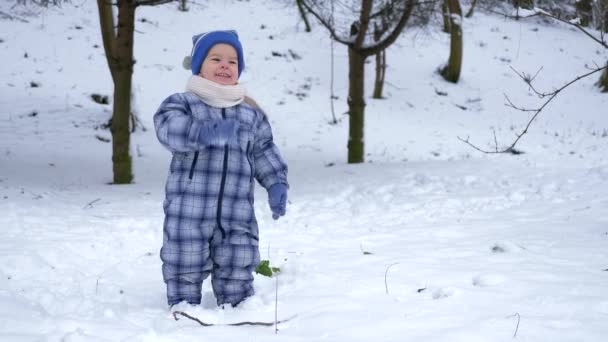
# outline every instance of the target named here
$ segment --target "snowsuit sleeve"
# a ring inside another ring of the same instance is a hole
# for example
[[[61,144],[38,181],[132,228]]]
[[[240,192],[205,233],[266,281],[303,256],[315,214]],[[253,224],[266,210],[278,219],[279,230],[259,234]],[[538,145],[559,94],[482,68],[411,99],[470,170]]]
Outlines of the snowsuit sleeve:
[[[262,118],[258,123],[255,132],[255,139],[253,147],[253,152],[255,167],[255,177],[264,188],[269,189],[273,184],[282,183],[288,186],[287,177],[288,166],[281,156],[277,147],[274,143],[270,124],[267,119],[266,115],[262,114]]]
[[[154,123],[157,136],[162,145],[172,152],[187,152],[200,149],[198,138],[199,132],[201,128],[199,122],[193,118],[191,109],[189,104],[182,94],[174,94],[164,100],[157,111],[154,116]]]

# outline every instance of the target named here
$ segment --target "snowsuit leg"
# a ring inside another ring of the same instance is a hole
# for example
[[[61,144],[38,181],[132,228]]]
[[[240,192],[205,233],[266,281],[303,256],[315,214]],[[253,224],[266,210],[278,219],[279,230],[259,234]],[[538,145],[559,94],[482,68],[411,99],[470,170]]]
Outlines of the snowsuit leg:
[[[248,297],[254,295],[253,280],[253,274],[260,261],[258,246],[250,244],[229,244],[227,239],[220,243],[212,245],[212,258],[215,264],[212,274],[212,286],[218,305],[225,304],[229,304],[235,306]]]
[[[165,206],[165,218],[163,244],[160,255],[163,262],[162,270],[164,280],[167,286],[167,299],[169,305],[178,304],[181,300],[193,304],[201,304],[201,288],[203,280],[208,277],[213,267],[211,257],[210,243],[213,233],[213,228],[206,228],[201,224],[202,218],[200,207],[193,205],[189,198],[193,195],[186,194],[167,202]]]

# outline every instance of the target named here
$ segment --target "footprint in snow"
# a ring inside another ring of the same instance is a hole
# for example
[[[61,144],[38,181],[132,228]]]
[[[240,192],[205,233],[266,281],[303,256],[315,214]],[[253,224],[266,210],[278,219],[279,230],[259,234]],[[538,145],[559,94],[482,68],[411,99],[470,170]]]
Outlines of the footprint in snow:
[[[502,275],[498,274],[482,274],[474,277],[473,276],[472,283],[473,285],[479,287],[486,287],[499,285],[505,282],[507,278]]]

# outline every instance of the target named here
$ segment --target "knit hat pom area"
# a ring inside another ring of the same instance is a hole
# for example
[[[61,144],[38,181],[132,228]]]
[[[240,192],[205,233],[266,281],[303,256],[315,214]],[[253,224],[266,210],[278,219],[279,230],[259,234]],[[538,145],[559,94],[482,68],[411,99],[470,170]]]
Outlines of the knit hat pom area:
[[[240,76],[245,66],[242,46],[239,40],[237,32],[233,30],[224,30],[222,31],[212,31],[193,36],[192,38],[193,46],[190,56],[186,56],[183,61],[183,65],[185,69],[190,69],[193,75],[199,74],[203,62],[209,51],[214,45],[222,43],[232,46],[237,51],[238,65],[238,74]]]

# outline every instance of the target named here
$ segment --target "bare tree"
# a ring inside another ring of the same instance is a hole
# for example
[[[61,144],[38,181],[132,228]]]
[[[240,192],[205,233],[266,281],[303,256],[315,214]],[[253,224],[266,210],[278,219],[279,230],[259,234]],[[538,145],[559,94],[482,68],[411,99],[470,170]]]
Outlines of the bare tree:
[[[457,83],[460,77],[461,71],[463,51],[462,24],[462,12],[459,0],[445,0],[446,6],[448,10],[450,21],[450,35],[451,39],[450,44],[450,55],[447,64],[442,68],[440,72],[444,79],[453,83]]]
[[[381,1],[365,0],[357,1],[343,0],[338,2],[317,0],[303,0],[302,4],[329,31],[333,40],[347,46],[349,59],[349,94],[348,98],[349,120],[348,163],[364,163],[364,115],[365,111],[364,88],[364,71],[366,58],[375,54],[391,45],[398,37],[405,26],[418,0],[393,0]],[[378,40],[374,40],[373,33],[369,29],[381,24],[382,20],[386,20],[388,26]],[[340,26],[336,21],[331,11],[327,6],[338,5],[337,11],[340,16]]]
[[[578,76],[556,89],[550,92],[545,92],[537,90],[533,84],[536,75],[527,74],[514,70],[517,74],[530,88],[540,99],[547,99],[537,108],[528,108],[520,107],[512,103],[508,96],[506,99],[509,107],[523,112],[532,113],[531,117],[521,132],[517,134],[513,142],[506,147],[499,147],[496,138],[494,139],[495,145],[494,150],[490,150],[481,148],[470,141],[469,137],[465,138],[458,137],[458,139],[475,149],[481,152],[490,154],[499,153],[508,153],[519,154],[520,152],[514,148],[522,138],[529,130],[532,124],[538,117],[550,102],[556,98],[560,93],[573,84],[581,80],[602,71],[603,74],[600,80],[600,86],[604,86],[602,91],[606,91],[608,86],[606,77],[608,70],[608,64],[591,68],[589,72]],[[604,48],[608,49],[608,43],[602,35],[598,38],[574,21],[568,21],[539,10],[534,14],[523,17],[514,17],[507,15],[503,16],[516,19],[524,19],[539,16],[549,17],[553,19],[575,27],[584,33],[585,35],[599,44]]]
[[[127,184],[133,181],[132,166],[132,160],[130,154],[130,134],[129,125],[131,113],[131,91],[134,60],[133,55],[133,40],[135,12],[138,6],[151,6],[171,2],[175,0],[113,0],[97,0],[102,38],[107,61],[114,84],[113,111],[111,123],[112,143],[113,180],[114,184]],[[112,6],[117,6],[117,25],[115,25],[115,17],[112,10]]]

